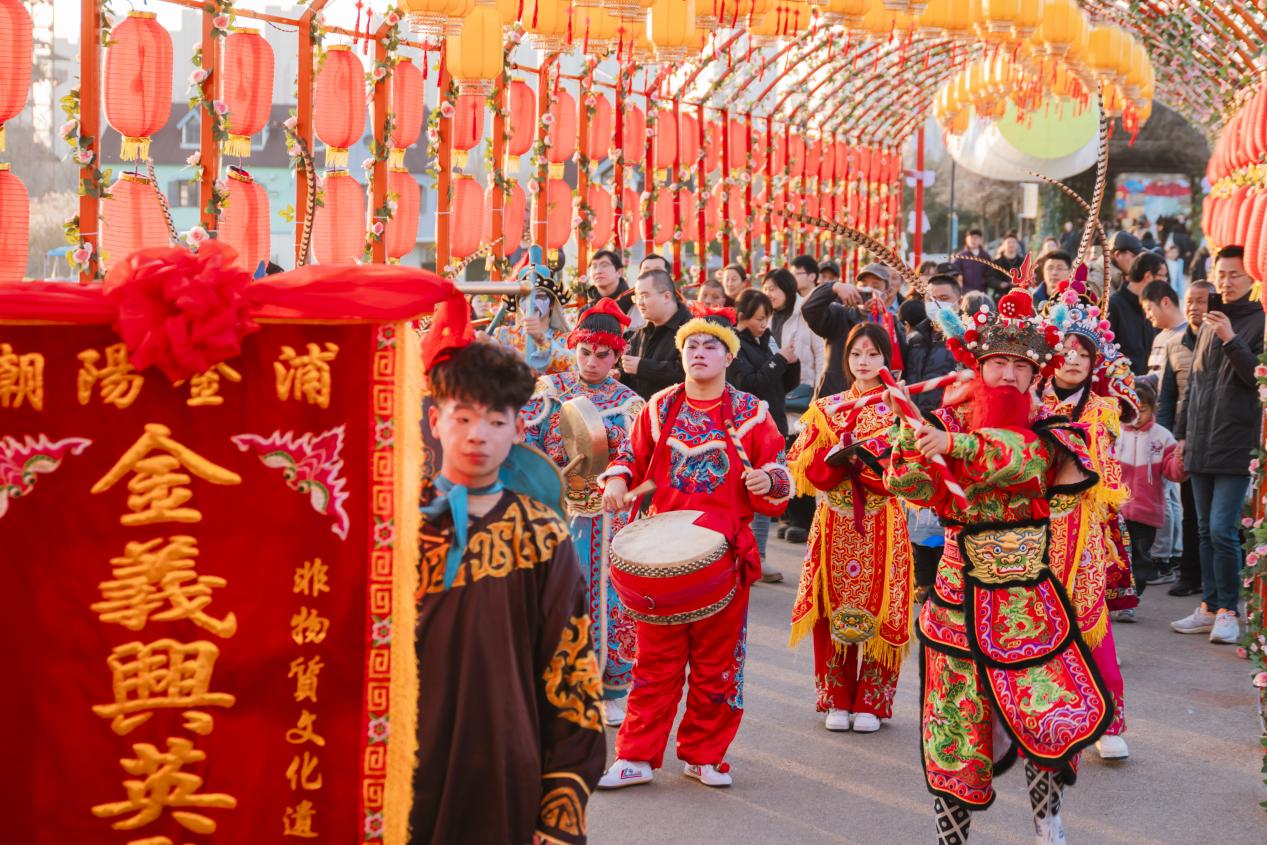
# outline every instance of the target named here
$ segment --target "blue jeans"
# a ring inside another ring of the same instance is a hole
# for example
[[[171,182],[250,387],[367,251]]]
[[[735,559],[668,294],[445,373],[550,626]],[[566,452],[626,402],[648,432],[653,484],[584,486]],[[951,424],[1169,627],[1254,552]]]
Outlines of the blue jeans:
[[[766,550],[768,537],[771,524],[771,518],[765,514],[754,514],[751,527],[754,535],[759,552],[762,564],[764,565],[766,558]]]
[[[1250,483],[1250,476],[1197,473],[1192,473],[1191,482],[1200,542],[1200,558],[1204,591],[1203,599],[1209,611],[1226,610],[1236,612],[1240,593],[1240,570],[1242,565],[1240,520]]]

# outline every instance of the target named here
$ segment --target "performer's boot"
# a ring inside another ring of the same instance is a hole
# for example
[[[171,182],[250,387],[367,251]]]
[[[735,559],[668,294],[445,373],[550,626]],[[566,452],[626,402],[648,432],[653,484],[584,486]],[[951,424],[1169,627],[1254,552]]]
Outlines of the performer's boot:
[[[934,799],[934,807],[938,838],[937,845],[967,845],[971,818],[970,811],[962,804],[952,799],[944,798],[939,796]]]
[[[1025,767],[1025,773],[1033,814],[1037,845],[1067,845],[1060,813],[1062,796],[1061,778],[1057,772],[1037,769],[1027,760]]]

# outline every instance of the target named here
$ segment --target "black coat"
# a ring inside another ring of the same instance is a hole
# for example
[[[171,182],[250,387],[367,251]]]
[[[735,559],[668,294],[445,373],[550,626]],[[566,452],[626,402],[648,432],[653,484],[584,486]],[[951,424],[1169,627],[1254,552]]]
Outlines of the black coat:
[[[1265,316],[1260,304],[1247,296],[1222,306],[1236,335],[1227,343],[1222,342],[1208,323],[1199,330],[1184,398],[1174,433],[1177,439],[1186,441],[1184,465],[1187,472],[1238,475],[1248,475],[1252,451],[1258,447],[1261,422],[1261,410],[1254,371],[1263,348]]]
[[[815,399],[846,390],[843,358],[846,338],[851,328],[865,319],[863,312],[856,308],[843,306],[830,284],[823,284],[818,286],[803,303],[801,312],[806,325],[814,332],[824,339],[826,364],[822,369],[814,394]]]
[[[1147,374],[1150,354],[1156,330],[1145,317],[1139,297],[1124,284],[1121,288],[1113,292],[1108,299],[1108,320],[1123,354],[1130,360],[1132,372],[1138,376]]]
[[[636,308],[631,290],[626,281],[622,277],[611,297],[625,314],[633,316]],[[605,296],[595,287],[591,285],[586,288],[587,299],[590,305],[596,304]]]
[[[685,305],[679,303],[677,312],[661,327],[648,323],[631,334],[629,348],[626,354],[640,358],[637,374],[625,373],[621,381],[648,401],[654,394],[667,387],[684,381],[684,372],[681,361],[681,354],[676,347],[675,338],[677,329],[692,318],[690,312]]]
[[[1012,285],[1010,273],[1001,273],[991,267],[986,267],[985,283],[988,290],[993,294],[996,299],[1010,290]],[[1010,259],[1001,255],[994,259],[994,263],[1004,270],[1009,271],[1020,268],[1025,260],[1025,255],[1019,254],[1014,258]]]
[[[785,401],[786,394],[800,384],[800,362],[788,364],[785,357],[776,353],[773,348],[773,334],[768,330],[758,339],[748,329],[737,332],[740,342],[740,349],[728,369],[726,378],[735,388],[750,393],[767,403],[770,413],[782,435],[788,435]]]
[[[913,384],[947,374],[957,369],[957,363],[940,334],[935,333],[930,322],[925,319],[907,338],[907,350],[905,354],[904,380],[909,384]],[[944,390],[936,390],[915,395],[912,399],[926,416],[941,405]]]

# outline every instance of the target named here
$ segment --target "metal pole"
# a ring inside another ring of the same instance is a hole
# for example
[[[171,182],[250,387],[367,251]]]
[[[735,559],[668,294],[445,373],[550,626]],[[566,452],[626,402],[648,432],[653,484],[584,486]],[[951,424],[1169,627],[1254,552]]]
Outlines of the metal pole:
[[[924,212],[924,178],[925,156],[925,129],[922,123],[917,133],[916,169],[917,173],[914,190],[914,209],[913,242],[914,265],[917,269],[922,261],[923,244],[922,239],[922,223]]]

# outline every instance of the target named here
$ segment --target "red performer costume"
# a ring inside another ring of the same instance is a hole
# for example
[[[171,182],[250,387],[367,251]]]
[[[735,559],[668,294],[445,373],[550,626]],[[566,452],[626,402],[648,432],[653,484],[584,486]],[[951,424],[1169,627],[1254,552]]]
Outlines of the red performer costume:
[[[688,764],[686,773],[710,785],[729,785],[730,778],[723,760],[742,719],[748,588],[761,574],[760,560],[750,526],[754,512],[781,515],[791,494],[791,477],[784,463],[784,442],[764,402],[724,384],[724,364],[719,364],[715,398],[703,401],[691,396],[699,366],[691,357],[693,346],[710,342],[719,363],[726,350],[738,349],[738,339],[728,325],[697,317],[684,325],[677,334],[677,347],[683,349],[687,383],[658,392],[638,417],[632,433],[632,460],[616,460],[605,476],[621,493],[649,481],[656,483],[646,515],[685,510],[704,511],[708,525],[726,536],[738,576],[738,588],[726,607],[704,619],[678,624],[637,623],[637,652],[627,716],[616,739],[617,760],[599,786],[610,788],[650,781],[652,768],[660,768],[689,665],[690,670],[686,712],[677,734],[677,756]],[[735,429],[743,455],[727,434],[728,424]],[[746,455],[754,469],[745,472],[740,465]]]

